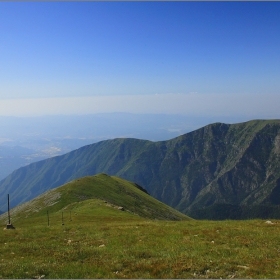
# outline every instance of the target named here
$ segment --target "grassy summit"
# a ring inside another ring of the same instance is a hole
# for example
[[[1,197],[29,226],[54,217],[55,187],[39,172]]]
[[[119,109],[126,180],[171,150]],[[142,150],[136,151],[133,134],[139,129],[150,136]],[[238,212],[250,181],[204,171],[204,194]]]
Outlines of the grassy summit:
[[[86,216],[95,215],[100,216],[109,215],[117,216],[121,214],[107,209],[117,209],[122,212],[122,216],[134,215],[149,219],[170,220],[185,220],[190,218],[185,215],[153,198],[142,188],[136,184],[114,176],[109,176],[105,174],[99,174],[94,176],[90,176],[74,180],[58,188],[50,190],[30,201],[20,205],[10,211],[14,221],[25,224],[25,220],[36,217],[46,216],[46,210],[53,216],[60,212],[62,220],[62,212],[68,215],[73,212],[75,215],[76,208],[85,207],[84,214]],[[6,215],[4,213],[0,218],[3,220]],[[96,205],[94,207],[89,205]],[[94,211],[92,208],[96,208]]]

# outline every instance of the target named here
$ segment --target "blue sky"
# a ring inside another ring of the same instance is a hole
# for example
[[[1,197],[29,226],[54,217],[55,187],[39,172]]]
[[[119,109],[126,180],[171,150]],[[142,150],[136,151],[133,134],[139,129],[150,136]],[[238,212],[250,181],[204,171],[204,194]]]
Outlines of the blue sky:
[[[249,118],[280,118],[280,113],[277,106],[280,102],[280,2],[11,2],[0,2],[0,115],[76,114],[123,111],[140,113],[203,114],[222,116],[233,114],[244,114]]]

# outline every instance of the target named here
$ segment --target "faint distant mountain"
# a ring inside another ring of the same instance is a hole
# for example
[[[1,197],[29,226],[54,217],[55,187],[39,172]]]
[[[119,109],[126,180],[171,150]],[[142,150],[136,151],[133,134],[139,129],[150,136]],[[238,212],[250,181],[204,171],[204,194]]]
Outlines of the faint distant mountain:
[[[194,218],[234,218],[231,213],[241,211],[244,218],[275,216],[280,217],[280,213],[277,209],[280,201],[280,120],[260,120],[243,123],[231,124],[215,123],[167,141],[151,142],[152,141],[125,138],[102,141],[76,150],[64,155],[33,163],[17,170],[0,182],[1,205],[3,205],[5,194],[9,192],[12,198],[11,202],[14,206],[33,198],[47,190],[51,189],[77,178],[104,172],[111,175],[115,175],[142,185],[152,196],[186,214],[191,213]]]
[[[32,144],[28,148],[34,149],[35,144],[35,140],[39,139],[47,141],[63,139],[67,140],[76,139],[90,139],[97,141],[121,137],[129,137],[141,139],[147,139],[157,141],[170,139],[198,128],[212,121],[206,118],[181,115],[153,114],[110,113],[86,115],[62,115],[31,117],[0,117],[0,144],[5,143],[11,145],[18,144]]]

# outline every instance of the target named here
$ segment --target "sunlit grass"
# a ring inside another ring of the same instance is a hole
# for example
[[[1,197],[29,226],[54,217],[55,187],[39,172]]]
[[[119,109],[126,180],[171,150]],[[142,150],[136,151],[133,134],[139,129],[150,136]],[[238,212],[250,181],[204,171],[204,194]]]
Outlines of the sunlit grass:
[[[78,204],[72,213],[72,222],[68,211],[64,210],[64,225],[61,224],[61,212],[50,213],[50,226],[47,225],[47,216],[17,220],[15,230],[1,230],[0,235],[1,252],[0,263],[0,278],[107,278],[280,278],[280,240],[279,236],[280,222],[274,220],[272,224],[267,224],[262,220],[240,221],[166,221],[152,221],[106,206],[98,200],[89,200]]]
[[[111,278],[182,278],[280,278],[279,260],[280,254],[280,240],[279,236],[280,222],[276,220],[269,224],[262,220],[232,221],[196,221],[176,212],[136,190],[119,180],[114,180],[105,174],[76,181],[68,185],[49,192],[12,212],[12,222],[16,230],[0,230],[0,278],[47,278],[51,279],[62,278],[82,279]],[[0,217],[0,223],[5,227],[7,220],[5,215]],[[176,217],[183,221],[167,221],[166,219]],[[118,210],[119,206],[124,206],[125,211]]]

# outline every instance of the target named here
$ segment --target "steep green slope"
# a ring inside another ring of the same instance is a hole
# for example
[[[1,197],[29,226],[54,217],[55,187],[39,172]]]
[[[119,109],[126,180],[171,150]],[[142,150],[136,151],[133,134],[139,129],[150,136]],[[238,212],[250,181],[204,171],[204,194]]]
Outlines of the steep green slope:
[[[280,197],[276,190],[279,188],[280,168],[280,155],[279,151],[280,143],[280,130],[279,121],[275,122],[269,121],[256,121],[238,125],[232,125],[223,141],[227,143],[227,148],[225,153],[226,157],[220,169],[216,169],[215,177],[208,184],[197,196],[191,205],[192,209],[197,208],[201,208],[201,204],[205,207],[218,203],[222,203],[245,206],[264,204],[280,204]]]
[[[117,139],[105,141],[84,147],[62,156],[35,163],[17,170],[0,183],[0,201],[2,205],[7,193],[13,194],[11,204],[16,205],[32,198],[49,189],[53,188],[77,178],[104,172],[111,175],[115,175],[137,183],[145,188],[152,196],[184,213],[192,213],[197,209],[208,213],[213,208],[208,208],[215,204],[224,205],[246,206],[255,205],[280,205],[280,166],[279,162],[280,154],[280,120],[257,120],[233,125],[218,123],[212,124],[168,141],[153,142],[134,139]],[[258,213],[256,217],[261,217]]]
[[[71,180],[103,172],[113,175],[117,173],[118,167],[126,164],[129,160],[133,161],[132,157],[138,150],[145,149],[144,147],[149,141],[133,139],[115,139],[100,142],[80,148],[64,155],[55,157],[45,160],[40,161],[18,169],[0,182],[0,202],[4,204],[7,192],[11,194],[11,204],[13,207],[20,203],[27,201],[41,194],[47,190],[54,188],[71,181]]]
[[[10,211],[14,222],[23,218],[30,218],[36,216],[46,215],[47,210],[52,213],[62,211],[67,209],[68,211],[77,209],[77,204],[83,201],[87,201],[88,208],[93,199],[98,199],[102,204],[111,208],[117,209],[127,213],[150,219],[165,220],[188,220],[189,218],[183,214],[155,199],[145,192],[145,190],[136,184],[114,176],[112,177],[105,174],[99,174],[94,176],[90,176],[74,180],[60,187],[48,191],[30,201],[15,207]],[[109,211],[111,215],[118,216],[119,214]],[[99,212],[101,207],[97,207],[95,211]],[[1,219],[5,218],[8,214],[3,214]],[[102,213],[104,214],[104,209]]]

